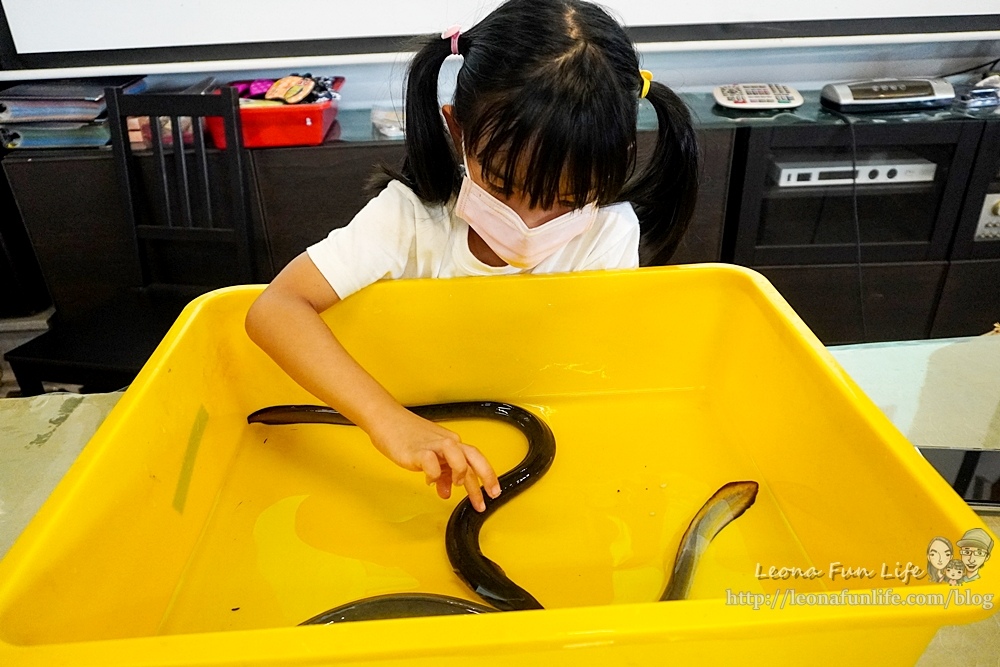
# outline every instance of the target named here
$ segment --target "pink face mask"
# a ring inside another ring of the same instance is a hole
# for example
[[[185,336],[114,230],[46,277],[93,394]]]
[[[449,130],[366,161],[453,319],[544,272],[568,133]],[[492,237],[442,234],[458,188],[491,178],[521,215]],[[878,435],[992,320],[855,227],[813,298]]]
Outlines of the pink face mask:
[[[588,230],[597,216],[597,207],[592,204],[569,212],[530,229],[517,213],[465,175],[454,212],[470,225],[499,257],[510,265],[519,268],[533,268],[570,241]]]

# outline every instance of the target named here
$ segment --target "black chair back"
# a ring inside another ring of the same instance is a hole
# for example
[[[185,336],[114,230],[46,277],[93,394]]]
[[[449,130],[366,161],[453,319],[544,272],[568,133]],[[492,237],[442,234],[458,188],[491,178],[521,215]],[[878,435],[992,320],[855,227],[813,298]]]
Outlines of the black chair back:
[[[106,89],[113,152],[126,216],[134,233],[137,278],[140,285],[186,284],[209,288],[230,284],[254,282],[257,278],[253,256],[254,239],[248,204],[247,161],[243,146],[237,92],[228,86],[213,94],[126,94],[119,88]],[[133,152],[127,123],[129,117],[148,117],[152,151]],[[209,150],[205,143],[206,118],[221,119],[226,147]],[[190,119],[190,148],[186,144],[182,119]],[[160,119],[169,119],[166,137]]]
[[[114,161],[129,237],[123,240],[115,263],[120,269],[120,289],[93,307],[70,318],[53,318],[50,330],[5,354],[24,395],[42,394],[45,382],[81,385],[85,391],[111,391],[125,386],[134,378],[186,304],[194,297],[216,287],[257,281],[256,267],[246,172],[249,164],[243,144],[236,90],[224,87],[218,94],[124,94],[119,88],[106,89]],[[130,142],[128,124],[129,117],[148,117],[152,149],[134,151]],[[221,120],[225,146],[207,149],[204,136],[206,119]],[[186,146],[182,119],[190,119],[190,147]],[[163,118],[169,119],[169,140],[160,129]]]

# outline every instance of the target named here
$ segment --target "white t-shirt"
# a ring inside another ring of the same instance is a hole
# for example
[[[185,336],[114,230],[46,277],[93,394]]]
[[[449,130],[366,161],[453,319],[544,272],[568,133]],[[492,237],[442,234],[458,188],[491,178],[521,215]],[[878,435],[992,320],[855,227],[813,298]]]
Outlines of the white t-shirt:
[[[468,246],[469,225],[454,213],[454,200],[447,205],[428,205],[400,181],[392,181],[380,194],[369,202],[347,226],[333,230],[327,237],[307,249],[307,254],[341,299],[378,280],[409,278],[439,278],[526,273],[540,274],[599,269],[633,268],[638,266],[639,223],[631,205],[626,202],[600,208],[594,224],[584,233],[531,269],[520,269],[510,266],[493,267],[482,262],[473,255]]]

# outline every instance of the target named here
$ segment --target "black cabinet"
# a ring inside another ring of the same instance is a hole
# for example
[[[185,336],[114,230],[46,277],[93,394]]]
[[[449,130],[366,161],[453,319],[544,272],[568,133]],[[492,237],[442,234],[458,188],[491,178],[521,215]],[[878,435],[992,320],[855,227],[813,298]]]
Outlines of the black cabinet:
[[[29,316],[45,309],[51,304],[41,271],[9,185],[6,179],[0,178],[0,317],[8,318]]]
[[[3,167],[59,318],[74,319],[128,289],[142,284],[133,235],[126,220],[111,149],[82,149],[74,150],[14,151],[3,159]],[[211,243],[182,241],[144,245],[154,279],[172,283],[217,286],[231,284],[237,272],[229,254],[220,252]],[[151,188],[156,173],[151,154],[141,154],[139,158],[140,182]],[[263,244],[263,235],[259,229],[253,236],[261,241],[256,250],[259,275],[268,275],[271,271]],[[219,202],[218,218],[225,226],[233,214],[226,205],[228,198],[215,191],[212,201]],[[220,153],[209,153],[208,167],[215,183],[223,183],[225,179],[213,177],[223,168]],[[259,228],[260,214],[251,214]]]
[[[989,124],[972,118],[900,118],[884,117],[876,119],[860,117],[851,126],[829,120],[814,124],[740,129],[738,136],[732,206],[726,229],[724,259],[761,270],[825,344],[923,338],[936,334],[935,319],[939,298],[945,285],[956,231],[965,223],[964,207],[977,154],[982,155],[984,131]]]
[[[1000,321],[1000,259],[984,260],[958,260],[950,262],[931,331],[932,337],[951,337],[983,334],[991,330],[994,324]]]
[[[722,245],[727,207],[727,195],[730,185],[730,170],[735,134],[732,129],[702,129],[697,132],[701,159],[699,196],[689,225],[669,263],[671,264],[717,262],[722,259]],[[652,135],[645,143],[640,133],[640,146],[648,146],[652,141]]]
[[[322,239],[333,229],[345,226],[367,202],[366,186],[378,163],[396,165],[403,157],[403,142],[357,142],[304,147],[251,150],[260,214],[267,241],[270,263],[276,273],[310,245]]]
[[[849,127],[836,125],[750,129],[743,138],[746,164],[734,234],[733,261],[750,266],[786,264],[856,263],[860,249],[861,262],[927,261],[946,260],[982,127],[982,122],[950,122],[906,124],[867,124],[854,127],[855,145]]]
[[[980,260],[991,259],[1000,260],[1000,122],[990,122],[985,126],[974,163],[969,173],[969,181],[951,255],[953,260]]]
[[[995,228],[982,221],[1000,197],[1000,121],[950,112],[855,117],[854,131],[810,101],[799,113],[753,120],[713,118],[709,99],[694,99],[702,161],[700,193],[694,216],[670,263],[726,261],[753,267],[769,278],[826,344],[976,334],[1000,318],[1000,213]],[[138,278],[109,150],[19,152],[2,162],[57,311],[71,316],[86,310]],[[316,146],[251,150],[248,162],[259,274],[268,279],[311,244],[350,221],[368,200],[365,187],[378,163],[398,164],[404,151],[401,141],[371,140],[367,113],[346,111],[344,138]],[[213,262],[207,253],[182,249],[162,259],[163,266],[195,275]],[[641,118],[637,149],[640,165],[656,141],[650,125]],[[916,174],[888,173],[911,164]]]
[[[114,164],[110,150],[80,150],[76,151],[24,151],[5,156],[3,167],[12,190],[57,312],[62,317],[77,317],[127,287],[139,284],[138,267],[133,259],[135,254],[118,189]]]
[[[1000,322],[1000,121],[986,124],[971,175],[951,253],[951,259],[931,334],[936,337],[944,337],[979,334],[990,330],[994,323]]]
[[[812,265],[755,267],[769,280],[823,342],[881,341],[918,339],[930,336],[935,315],[937,301],[948,266],[947,261],[932,262],[870,263],[859,265]]]

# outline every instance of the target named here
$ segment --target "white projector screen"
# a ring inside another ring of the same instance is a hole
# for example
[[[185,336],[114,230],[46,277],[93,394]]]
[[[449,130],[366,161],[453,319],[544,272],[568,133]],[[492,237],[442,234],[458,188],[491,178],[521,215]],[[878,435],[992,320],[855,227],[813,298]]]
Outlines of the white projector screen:
[[[17,55],[201,46],[212,45],[351,39],[432,33],[454,23],[470,26],[499,3],[495,0],[378,0],[371,2],[346,2],[339,0],[195,0],[2,0],[2,6]],[[631,27],[721,24],[760,24],[807,21],[871,21],[868,32],[879,32],[878,19],[966,17],[998,14],[999,0],[828,0],[824,2],[789,2],[785,0],[704,0],[700,2],[666,2],[662,0],[607,0],[603,3]]]

